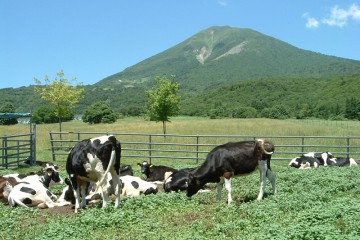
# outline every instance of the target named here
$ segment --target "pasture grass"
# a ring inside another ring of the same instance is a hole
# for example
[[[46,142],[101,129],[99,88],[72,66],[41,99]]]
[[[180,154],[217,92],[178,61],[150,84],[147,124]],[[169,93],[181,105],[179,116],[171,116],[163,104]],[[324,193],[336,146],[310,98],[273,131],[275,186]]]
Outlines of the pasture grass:
[[[0,239],[151,239],[357,239],[360,234],[360,215],[358,211],[360,207],[360,168],[356,167],[351,168],[325,167],[307,170],[300,170],[287,167],[287,161],[272,161],[272,168],[277,177],[277,195],[271,195],[271,185],[267,184],[265,198],[261,201],[255,200],[259,190],[259,176],[257,172],[251,175],[233,179],[233,195],[234,203],[228,207],[225,188],[223,192],[223,198],[220,202],[216,200],[215,184],[209,184],[211,193],[199,193],[188,199],[184,193],[159,193],[155,195],[121,199],[121,208],[113,209],[113,201],[107,209],[101,209],[100,204],[82,211],[78,214],[54,215],[54,212],[37,209],[25,209],[18,207],[13,208],[0,204]],[[300,121],[296,120],[242,119],[210,119],[178,117],[168,124],[168,133],[179,134],[207,134],[280,135],[360,136],[359,122],[345,121],[336,122],[313,120]],[[161,133],[162,128],[161,123],[147,122],[140,118],[128,118],[120,120],[115,124],[90,125],[75,121],[63,124],[63,131],[117,132]],[[58,124],[37,125],[37,159],[46,160],[51,159],[49,139],[49,131],[58,131]],[[28,131],[28,126],[17,125],[15,126],[0,126],[0,135],[16,134],[20,130]],[[26,172],[38,168],[23,167],[19,169],[1,170],[0,175],[15,172]],[[194,162],[171,162],[177,168],[195,166]],[[66,177],[63,161],[59,161],[61,177]],[[138,168],[131,162],[127,162],[134,167],[135,175],[141,176]],[[62,186],[51,188],[59,196]]]

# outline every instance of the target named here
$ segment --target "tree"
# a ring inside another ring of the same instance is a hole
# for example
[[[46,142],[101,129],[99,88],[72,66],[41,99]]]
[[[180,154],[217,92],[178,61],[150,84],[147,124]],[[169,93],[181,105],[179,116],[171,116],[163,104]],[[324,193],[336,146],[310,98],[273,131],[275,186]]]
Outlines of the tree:
[[[33,113],[32,120],[33,122],[38,124],[47,123],[58,123],[59,121],[58,117],[55,114],[53,107],[48,105],[43,105],[36,109]],[[73,111],[69,109],[69,115],[64,118],[61,120],[65,121],[73,119],[74,115],[72,112]]]
[[[10,103],[5,103],[0,110],[1,113],[15,113],[15,107]],[[8,119],[2,119],[0,120],[0,124],[5,125],[14,125],[18,123],[18,120],[15,118],[10,118]]]
[[[74,86],[71,85],[71,82],[75,82],[76,78],[69,80],[64,77],[64,72],[60,71],[52,82],[46,74],[45,79],[44,77],[45,86],[35,86],[35,93],[39,94],[42,99],[53,107],[55,116],[59,119],[59,126],[61,132],[61,120],[67,118],[72,112],[73,107],[78,103],[83,96],[85,90],[79,86],[83,85],[81,83]],[[35,78],[35,82],[39,85],[43,84],[39,79]]]
[[[163,133],[166,134],[166,122],[170,122],[169,117],[172,116],[177,115],[179,111],[180,97],[178,94],[179,87],[179,83],[175,82],[175,77],[173,74],[169,80],[166,76],[161,77],[159,76],[156,77],[157,84],[150,90],[146,91],[146,95],[148,98],[147,107],[147,113],[151,121],[157,121],[155,122],[161,121],[163,124]]]
[[[110,108],[109,104],[105,101],[100,101],[93,103],[91,106],[86,109],[84,114],[82,118],[83,122],[87,122],[91,124],[106,123],[111,123],[115,122],[118,118],[118,114],[117,114]]]

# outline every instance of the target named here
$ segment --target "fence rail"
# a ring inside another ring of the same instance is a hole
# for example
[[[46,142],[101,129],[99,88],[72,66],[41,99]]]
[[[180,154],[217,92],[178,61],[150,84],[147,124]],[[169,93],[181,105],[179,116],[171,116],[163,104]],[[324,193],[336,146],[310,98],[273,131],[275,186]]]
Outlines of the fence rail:
[[[27,134],[8,135],[4,136],[0,136],[1,145],[0,146],[0,156],[1,162],[0,167],[8,168],[11,166],[19,166],[25,160],[29,160],[32,165],[36,160],[36,130],[34,124],[31,132]]]
[[[276,149],[272,159],[279,160],[288,160],[294,157],[307,152],[323,152],[328,151],[337,156],[345,156],[360,159],[360,137],[354,136],[260,136],[238,135],[188,135],[166,134],[128,133],[92,132],[50,132],[50,138],[53,160],[56,161],[60,157],[66,158],[67,154],[76,143],[83,139],[104,135],[114,135],[121,142],[122,148],[122,158],[133,158],[145,160],[151,162],[155,159],[188,159],[196,161],[203,160],[208,152],[214,147],[221,144],[232,141],[236,141],[262,139],[267,139],[273,141]]]

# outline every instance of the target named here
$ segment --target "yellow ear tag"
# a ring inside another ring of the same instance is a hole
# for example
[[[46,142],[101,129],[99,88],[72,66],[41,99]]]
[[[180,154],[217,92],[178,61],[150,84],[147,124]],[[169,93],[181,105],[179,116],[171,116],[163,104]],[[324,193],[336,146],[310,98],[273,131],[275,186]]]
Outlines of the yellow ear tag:
[[[149,166],[150,168],[154,166],[152,165]]]

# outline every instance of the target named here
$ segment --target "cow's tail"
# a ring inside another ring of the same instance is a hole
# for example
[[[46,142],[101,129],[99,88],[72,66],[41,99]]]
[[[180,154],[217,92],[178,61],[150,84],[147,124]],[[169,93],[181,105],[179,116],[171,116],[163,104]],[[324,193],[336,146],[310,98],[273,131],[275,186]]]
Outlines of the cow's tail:
[[[107,178],[108,173],[109,173],[111,168],[114,164],[116,156],[116,138],[114,143],[112,140],[113,145],[111,154],[109,163],[107,168],[101,180],[97,182],[99,183],[97,184],[95,192],[97,192],[98,188],[104,184],[104,182]]]

